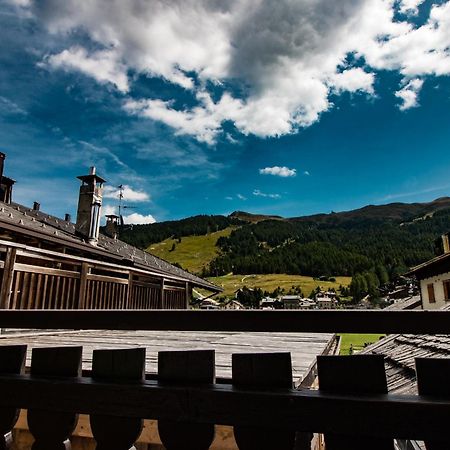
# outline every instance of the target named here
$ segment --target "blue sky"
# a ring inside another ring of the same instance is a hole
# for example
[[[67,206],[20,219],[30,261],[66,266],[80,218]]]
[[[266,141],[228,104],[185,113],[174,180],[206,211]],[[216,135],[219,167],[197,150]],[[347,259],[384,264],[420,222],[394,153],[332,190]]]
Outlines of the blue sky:
[[[428,201],[450,193],[450,34],[450,2],[371,0],[281,0],[277,2],[234,0],[226,3],[202,0],[169,1],[71,0],[0,0],[0,149],[7,153],[6,174],[17,180],[14,200],[28,205],[38,200],[46,211],[61,216],[68,211],[75,216],[78,186],[76,178],[92,165],[108,180],[104,210],[109,213],[117,202],[117,185],[126,184],[126,203],[137,207],[129,212],[128,222],[159,221],[199,214],[227,214],[235,210],[292,216],[351,209],[373,203]]]

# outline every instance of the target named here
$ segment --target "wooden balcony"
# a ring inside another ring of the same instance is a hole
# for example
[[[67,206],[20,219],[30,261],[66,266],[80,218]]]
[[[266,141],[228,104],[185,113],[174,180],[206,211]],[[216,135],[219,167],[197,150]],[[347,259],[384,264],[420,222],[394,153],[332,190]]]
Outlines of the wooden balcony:
[[[0,423],[5,434],[14,427],[18,408],[28,410],[28,425],[35,439],[34,449],[62,449],[75,427],[78,413],[89,415],[93,434],[99,449],[128,450],[140,436],[143,418],[157,420],[161,440],[167,449],[208,449],[213,441],[215,425],[232,426],[238,449],[310,449],[311,433],[324,433],[328,449],[394,449],[394,439],[425,440],[428,449],[450,449],[447,427],[450,419],[450,359],[418,359],[416,363],[419,395],[388,395],[383,357],[366,355],[348,357],[318,356],[319,390],[295,390],[292,386],[290,353],[236,354],[232,356],[232,379],[215,381],[214,350],[159,352],[157,375],[144,374],[145,349],[98,350],[93,353],[92,372],[81,372],[82,346],[34,349],[29,372],[24,371],[25,346],[2,346],[0,350]],[[450,327],[450,311],[218,311],[0,311],[0,326],[4,328],[65,329],[217,331],[352,332],[367,332],[448,334]]]

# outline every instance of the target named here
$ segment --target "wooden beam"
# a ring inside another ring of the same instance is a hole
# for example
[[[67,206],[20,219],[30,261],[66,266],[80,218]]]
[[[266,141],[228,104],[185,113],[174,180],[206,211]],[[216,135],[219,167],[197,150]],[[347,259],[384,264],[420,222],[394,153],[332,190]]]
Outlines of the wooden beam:
[[[447,334],[450,327],[450,311],[431,311],[339,310],[278,310],[273,311],[251,310],[206,311],[192,310],[133,310],[129,311],[87,310],[62,311],[54,310],[0,310],[0,327],[7,328],[57,329],[149,330],[206,331],[295,332],[332,333],[398,333],[421,334]]]
[[[90,268],[88,264],[89,263],[83,262],[81,267],[80,282],[79,294],[78,307],[80,309],[84,309],[85,307],[86,298],[87,282],[87,278]]]
[[[2,281],[2,285],[0,291],[0,309],[8,309],[10,301],[14,273],[14,269],[16,257],[17,249],[13,247],[7,249],[4,267]]]
[[[213,423],[248,426],[274,427],[273,416],[277,417],[277,429],[335,433],[349,428],[350,422],[353,435],[425,440],[435,437],[448,427],[450,400],[439,396],[385,395],[369,395],[333,394],[314,391],[239,389],[229,385],[178,385],[148,381],[142,383],[106,382],[97,382],[90,378],[61,378],[26,375],[0,375],[0,406],[61,412],[75,411],[87,414],[98,414],[116,416],[172,420],[176,422]]]

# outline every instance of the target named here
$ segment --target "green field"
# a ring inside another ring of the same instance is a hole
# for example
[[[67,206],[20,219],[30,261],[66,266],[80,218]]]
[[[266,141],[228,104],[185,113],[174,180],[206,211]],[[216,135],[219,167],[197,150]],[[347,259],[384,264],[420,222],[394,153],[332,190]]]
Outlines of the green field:
[[[235,227],[228,227],[227,229],[201,236],[192,236],[182,237],[180,242],[176,239],[169,238],[161,242],[150,245],[146,250],[150,253],[172,263],[178,263],[185,269],[189,270],[190,272],[199,274],[218,254],[219,250],[216,244],[218,237],[229,236]],[[175,248],[172,252],[173,245],[175,245]]]
[[[233,296],[236,290],[244,286],[251,288],[259,287],[264,291],[273,292],[279,286],[287,291],[293,286],[300,286],[305,297],[308,296],[312,290],[319,286],[324,289],[334,288],[337,289],[340,285],[347,286],[351,283],[351,277],[336,277],[336,282],[327,282],[316,280],[311,277],[305,276],[278,274],[254,275],[234,275],[230,274],[225,276],[208,278],[208,280],[225,289],[222,295]]]
[[[340,334],[341,340],[340,355],[350,355],[350,346],[352,345],[354,353],[359,351],[363,349],[365,343],[372,343],[377,342],[380,338],[385,336],[382,334]]]

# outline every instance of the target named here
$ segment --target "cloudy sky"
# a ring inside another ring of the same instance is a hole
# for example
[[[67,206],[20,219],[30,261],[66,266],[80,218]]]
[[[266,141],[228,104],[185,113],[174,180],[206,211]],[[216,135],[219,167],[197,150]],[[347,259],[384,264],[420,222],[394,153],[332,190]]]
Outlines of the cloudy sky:
[[[0,0],[0,149],[8,154],[6,174],[16,179],[15,200],[28,205],[37,199],[52,214],[76,213],[78,181],[74,178],[93,164],[108,183],[104,202],[109,213],[117,203],[118,185],[124,184],[130,222],[158,221],[198,214],[224,214],[236,210],[292,216],[349,209],[372,203],[427,201],[450,193],[450,1],[400,0],[165,0]]]

